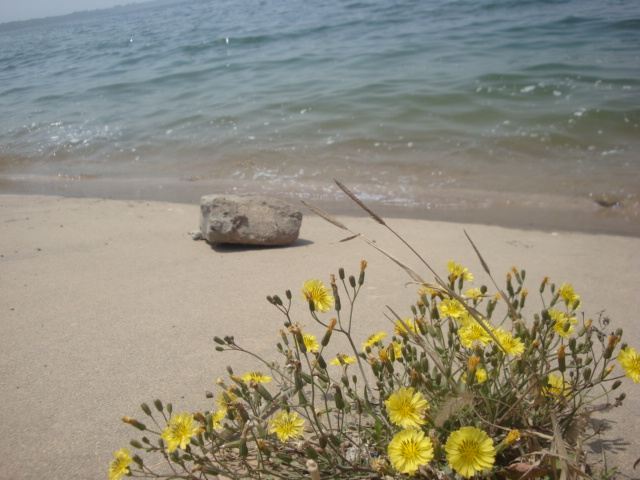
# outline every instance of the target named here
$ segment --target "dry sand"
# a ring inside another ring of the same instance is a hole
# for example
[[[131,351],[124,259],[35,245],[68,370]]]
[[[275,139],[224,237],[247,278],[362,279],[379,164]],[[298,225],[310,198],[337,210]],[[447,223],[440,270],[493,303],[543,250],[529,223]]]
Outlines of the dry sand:
[[[242,356],[215,352],[212,336],[234,334],[237,341],[271,358],[283,317],[265,300],[267,294],[282,293],[289,287],[298,298],[301,282],[312,277],[326,280],[341,267],[357,275],[360,259],[368,259],[367,281],[357,313],[357,337],[389,326],[383,314],[386,304],[407,315],[416,292],[405,273],[379,253],[359,241],[339,243],[345,233],[309,213],[304,219],[300,239],[293,247],[274,249],[212,248],[204,242],[194,242],[187,233],[198,226],[199,208],[195,205],[39,196],[0,195],[0,344],[0,479],[104,479],[113,452],[140,433],[119,421],[125,415],[143,418],[138,404],[159,398],[173,403],[175,411],[211,409],[211,401],[204,396],[230,363],[240,372],[254,365]],[[640,278],[640,238],[568,233],[549,233],[472,225],[466,227],[500,282],[511,265],[526,268],[529,290],[536,293],[540,280],[547,274],[554,282],[572,281],[589,317],[604,309],[612,320],[610,330],[623,326],[627,343],[640,349],[638,285]],[[461,262],[476,274],[477,284],[487,282],[459,224],[415,220],[393,219],[388,221],[436,267],[443,269],[448,258]],[[621,465],[622,478],[640,477],[631,467],[640,454],[637,433],[640,429],[639,386],[625,379],[622,389],[629,395],[624,406],[605,415],[611,425],[603,443],[611,464]],[[348,225],[419,268],[412,256],[387,232],[364,215],[359,218],[341,217]],[[310,330],[322,334],[311,322],[301,299],[295,312]],[[538,298],[530,295],[529,308]]]

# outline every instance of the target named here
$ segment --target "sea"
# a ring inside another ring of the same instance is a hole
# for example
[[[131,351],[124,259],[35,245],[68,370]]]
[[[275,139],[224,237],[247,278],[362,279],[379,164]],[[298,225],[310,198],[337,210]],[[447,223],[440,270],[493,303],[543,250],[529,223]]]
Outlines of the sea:
[[[207,193],[266,194],[296,201],[303,199],[335,213],[363,214],[333,182],[336,178],[382,215],[549,230],[640,236],[640,4],[635,0],[239,0],[166,0],[0,25],[0,193],[41,194],[197,203]]]

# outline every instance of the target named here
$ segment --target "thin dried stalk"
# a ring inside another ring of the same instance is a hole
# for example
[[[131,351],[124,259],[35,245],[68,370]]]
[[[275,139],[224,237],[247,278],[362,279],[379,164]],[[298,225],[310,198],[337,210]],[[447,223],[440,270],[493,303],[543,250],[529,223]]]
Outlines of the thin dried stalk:
[[[321,209],[301,199],[301,201],[304,205],[315,213],[322,218],[336,226],[344,230],[349,230],[343,223],[339,221],[329,214]]]
[[[341,190],[363,209],[365,211],[371,216],[373,220],[382,225],[386,226],[386,224],[382,218],[376,214],[370,209],[355,195],[344,185],[339,181],[334,179],[335,182]]]

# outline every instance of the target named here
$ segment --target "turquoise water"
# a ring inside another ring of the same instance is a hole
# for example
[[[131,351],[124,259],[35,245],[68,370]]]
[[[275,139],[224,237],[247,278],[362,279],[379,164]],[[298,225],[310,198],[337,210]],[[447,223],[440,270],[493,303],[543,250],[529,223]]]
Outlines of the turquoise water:
[[[47,193],[64,188],[85,195],[164,196],[189,200],[197,193],[215,191],[262,191],[329,201],[337,195],[332,178],[360,186],[368,200],[408,210],[454,210],[485,209],[489,219],[496,204],[583,211],[585,198],[599,216],[597,201],[613,205],[610,214],[625,222],[638,222],[640,181],[640,9],[636,0],[568,0],[344,1],[306,2],[299,0],[224,0],[166,3],[88,13],[78,16],[0,26],[0,192],[24,189]]]

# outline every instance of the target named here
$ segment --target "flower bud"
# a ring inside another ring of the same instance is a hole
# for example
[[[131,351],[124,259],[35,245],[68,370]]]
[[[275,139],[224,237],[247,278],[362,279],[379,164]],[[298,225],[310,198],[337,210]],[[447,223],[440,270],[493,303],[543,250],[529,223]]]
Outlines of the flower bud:
[[[620,387],[622,383],[621,380],[616,380],[613,384],[611,388],[613,390],[614,390]]]
[[[324,358],[321,354],[317,354],[317,358],[316,360],[318,367],[322,370],[326,370],[327,366],[326,362]]]
[[[316,471],[317,473],[317,465],[313,460],[319,459],[318,458],[318,453],[313,447],[309,445],[305,450],[306,455],[310,460],[307,461],[307,467],[309,471],[312,471],[312,468],[315,464]],[[312,477],[310,478],[313,478],[313,474]]]
[[[263,440],[258,440],[256,443],[257,446],[260,452],[268,457],[271,455],[271,451],[270,450],[266,445]]]
[[[514,290],[512,284],[512,278],[510,273],[507,273],[507,291],[512,298],[515,295]]]
[[[549,277],[544,277],[544,278],[541,284],[540,289],[540,293],[543,293],[549,280]]]
[[[559,371],[561,372],[565,372],[566,370],[565,349],[565,345],[562,345],[558,350],[557,354]]]
[[[140,406],[144,413],[149,416],[153,416],[152,415],[151,411],[149,407],[146,403],[142,403]]]
[[[583,377],[586,382],[589,382],[591,378],[591,374],[592,372],[591,368],[587,367],[586,367],[582,369],[582,373]]]
[[[271,395],[265,387],[261,384],[257,384],[256,390],[259,395],[264,399],[269,402],[273,399]]]
[[[355,277],[351,275],[350,277],[349,275],[349,283],[353,289],[354,288],[356,287],[356,282]]]
[[[511,430],[507,436],[506,441],[507,439],[507,444],[511,445],[516,442],[519,441],[521,436],[519,431],[517,430]],[[524,276],[524,270],[523,272],[523,278]]]
[[[144,431],[146,430],[146,426],[142,423],[130,417],[122,417],[122,422],[132,425],[135,428],[139,430]]]
[[[247,443],[246,439],[242,438],[239,441],[239,453],[242,458],[246,458],[247,457],[249,452],[248,451]]]
[[[337,320],[334,318],[332,318],[329,323],[328,328],[326,332],[321,341],[321,345],[323,346],[327,346],[330,340],[333,330],[337,324]]]
[[[342,410],[345,408],[345,404],[340,387],[336,385],[334,385],[334,389],[335,391],[334,396],[334,400],[337,409]]]
[[[304,340],[302,332],[298,330],[294,334],[296,340],[296,344],[299,350],[303,354],[307,352],[307,349]],[[311,301],[310,304],[312,303]]]
[[[364,260],[362,260],[361,263],[360,270],[359,285],[362,285],[364,282],[365,274],[365,270],[367,266],[367,262]]]
[[[615,335],[611,335],[608,340],[608,344],[603,355],[604,359],[610,359],[612,355],[614,349],[616,345],[620,339],[620,337]]]

